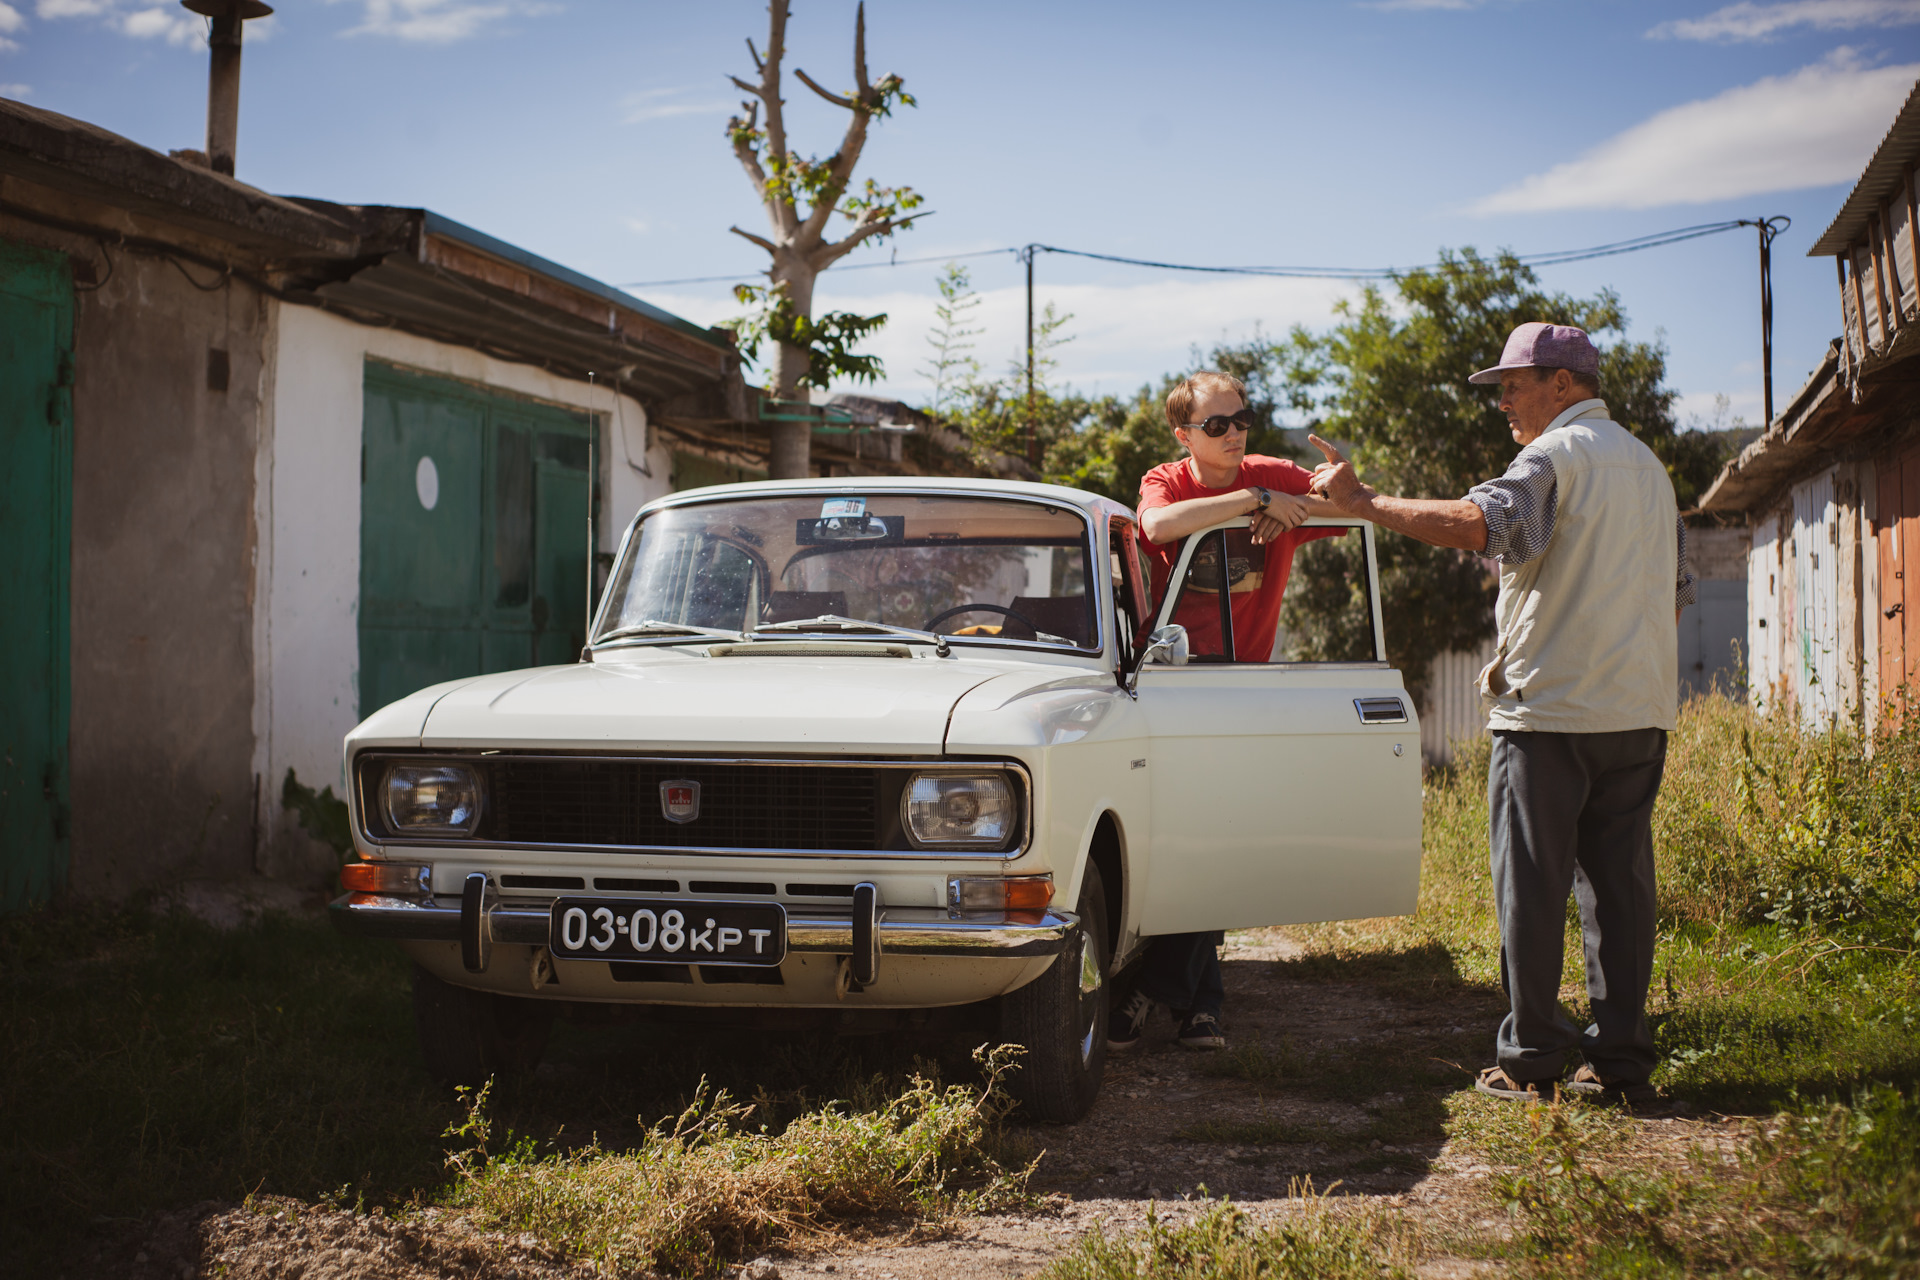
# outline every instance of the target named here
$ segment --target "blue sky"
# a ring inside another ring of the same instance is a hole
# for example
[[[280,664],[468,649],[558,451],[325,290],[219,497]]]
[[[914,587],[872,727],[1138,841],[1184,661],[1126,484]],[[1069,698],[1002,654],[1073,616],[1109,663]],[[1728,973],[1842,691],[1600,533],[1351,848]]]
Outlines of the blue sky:
[[[1819,0],[1574,4],[1558,0],[1387,0],[1371,3],[1029,3],[873,0],[868,9],[870,69],[900,74],[920,104],[875,127],[861,174],[923,191],[934,214],[891,246],[857,251],[845,265],[1046,243],[1129,256],[1200,263],[1390,266],[1429,262],[1442,245],[1534,252],[1581,247],[1724,218],[1787,214],[1794,226],[1776,242],[1775,402],[1784,402],[1839,328],[1832,262],[1805,258],[1920,73],[1920,0]],[[764,255],[726,228],[762,229],[765,219],[721,132],[740,97],[725,76],[751,72],[743,40],[765,41],[765,7],[749,0],[289,0],[247,32],[238,176],[267,190],[343,201],[425,206],[614,284],[759,271]],[[206,59],[199,21],[168,0],[0,0],[0,93],[99,124],[162,150],[203,144]],[[1039,296],[1074,314],[1061,375],[1080,390],[1126,392],[1184,362],[1193,345],[1327,323],[1350,283],[1204,277],[1042,256]],[[1753,233],[1741,233],[1542,271],[1547,287],[1579,294],[1618,289],[1638,339],[1663,335],[1686,415],[1710,416],[1717,392],[1750,421],[1759,419],[1758,285]],[[919,400],[937,264],[828,273],[818,304],[892,316],[874,347],[888,362],[887,390]],[[833,88],[850,85],[852,2],[796,0],[788,61]],[[1021,268],[1005,254],[967,260],[983,299],[978,355],[997,369],[1021,343]],[[836,145],[845,116],[789,81],[795,146],[824,155]],[[725,283],[636,287],[646,299],[707,323],[736,313]]]

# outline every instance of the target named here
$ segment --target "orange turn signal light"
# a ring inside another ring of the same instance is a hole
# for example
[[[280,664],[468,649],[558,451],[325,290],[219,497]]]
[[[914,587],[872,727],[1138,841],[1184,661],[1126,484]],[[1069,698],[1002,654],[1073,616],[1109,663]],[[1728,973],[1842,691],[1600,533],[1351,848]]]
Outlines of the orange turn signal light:
[[[1050,904],[1053,892],[1052,874],[1013,877],[954,877],[949,880],[948,905],[951,910],[996,912],[1019,911],[1043,911]]]
[[[377,862],[358,862],[344,866],[341,871],[341,883],[347,891],[355,893],[416,895],[426,893],[430,884],[430,867],[424,865]]]

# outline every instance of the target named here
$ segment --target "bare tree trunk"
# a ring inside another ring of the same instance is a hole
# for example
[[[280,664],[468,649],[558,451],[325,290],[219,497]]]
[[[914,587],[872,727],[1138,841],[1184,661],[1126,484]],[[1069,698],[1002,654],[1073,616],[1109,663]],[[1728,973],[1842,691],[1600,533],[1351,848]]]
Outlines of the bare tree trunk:
[[[728,125],[735,152],[769,215],[770,232],[767,238],[734,227],[730,230],[767,250],[772,260],[768,275],[780,300],[801,320],[811,320],[816,276],[870,237],[883,238],[912,219],[898,217],[899,203],[891,198],[875,203],[872,183],[852,232],[837,242],[825,239],[825,228],[847,188],[862,151],[870,118],[887,113],[893,100],[912,101],[901,92],[899,77],[887,76],[878,87],[869,81],[865,60],[864,4],[857,11],[854,53],[855,91],[845,96],[826,91],[801,69],[794,73],[815,94],[852,114],[839,149],[824,162],[804,161],[788,148],[780,77],[789,0],[770,0],[768,46],[764,58],[748,43],[759,77],[755,83],[734,76],[732,82],[751,96],[745,117],[735,117]],[[769,469],[772,479],[809,477],[811,428],[806,421],[773,423]],[[801,380],[808,372],[812,353],[804,346],[777,340],[769,370],[773,397],[791,402],[805,399]],[[801,173],[825,178],[812,190],[811,207],[802,213],[797,204],[795,177]],[[899,189],[913,203],[919,199],[906,188]],[[765,110],[765,131],[759,129],[760,111]]]

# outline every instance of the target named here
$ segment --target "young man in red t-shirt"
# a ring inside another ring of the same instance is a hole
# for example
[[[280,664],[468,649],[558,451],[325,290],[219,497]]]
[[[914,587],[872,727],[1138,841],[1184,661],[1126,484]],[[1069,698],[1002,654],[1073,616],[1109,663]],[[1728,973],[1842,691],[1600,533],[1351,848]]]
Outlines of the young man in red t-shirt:
[[[1312,473],[1290,461],[1246,453],[1247,433],[1253,422],[1242,381],[1211,370],[1191,376],[1174,389],[1165,404],[1169,423],[1188,456],[1153,468],[1141,481],[1139,515],[1142,549],[1149,559],[1155,600],[1163,599],[1184,537],[1237,516],[1250,515],[1251,555],[1240,561],[1241,575],[1235,580],[1227,564],[1217,568],[1227,578],[1234,644],[1230,655],[1224,646],[1217,594],[1209,594],[1177,607],[1173,618],[1188,629],[1191,653],[1265,663],[1271,656],[1294,549],[1301,542],[1341,531],[1297,528],[1311,515],[1337,513],[1326,501],[1308,496]],[[1137,990],[1110,1015],[1109,1048],[1122,1051],[1138,1043],[1156,1003],[1170,1008],[1181,1023],[1176,1037],[1183,1048],[1220,1049],[1226,1046],[1219,1019],[1224,993],[1217,950],[1224,938],[1219,932],[1155,936],[1145,958]],[[1264,557],[1264,563],[1255,571],[1251,561]]]
[[[1255,574],[1246,572],[1229,587],[1235,659],[1263,663],[1271,656],[1295,546],[1339,531],[1295,530],[1310,514],[1335,514],[1330,505],[1308,495],[1312,473],[1290,460],[1246,454],[1247,433],[1254,420],[1244,401],[1244,384],[1225,373],[1203,372],[1186,379],[1166,401],[1170,424],[1188,456],[1153,468],[1141,480],[1139,514],[1143,550],[1149,559],[1155,600],[1162,600],[1185,536],[1239,515],[1251,516],[1251,543],[1264,554],[1264,565]],[[1226,656],[1215,595],[1184,601],[1174,618],[1188,629],[1190,651],[1197,655]]]

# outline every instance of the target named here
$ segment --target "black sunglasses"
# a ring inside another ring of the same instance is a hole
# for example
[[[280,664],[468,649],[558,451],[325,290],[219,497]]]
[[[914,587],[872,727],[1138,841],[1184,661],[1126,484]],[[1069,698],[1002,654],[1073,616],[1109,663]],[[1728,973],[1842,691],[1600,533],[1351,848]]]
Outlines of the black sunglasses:
[[[1237,426],[1244,432],[1249,432],[1256,423],[1252,410],[1244,408],[1230,415],[1211,415],[1200,423],[1187,425],[1187,429],[1203,431],[1210,438],[1219,438],[1224,436],[1230,428]]]

